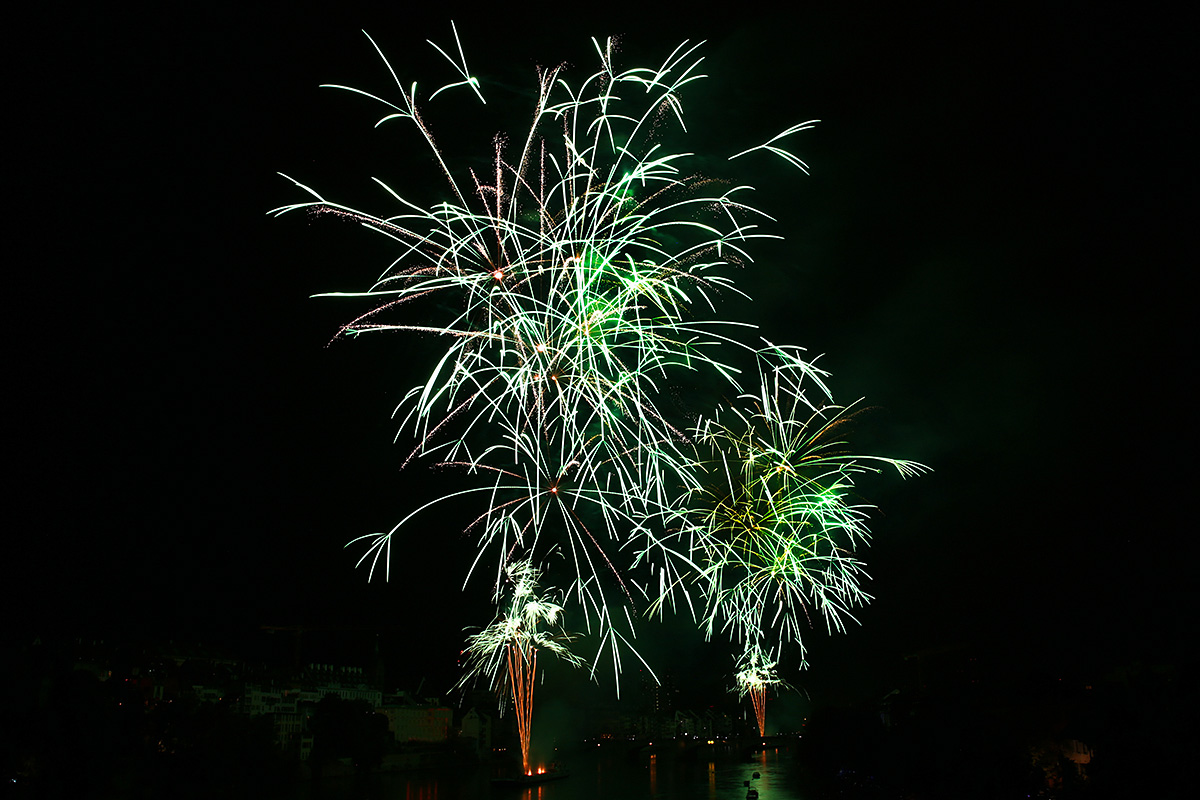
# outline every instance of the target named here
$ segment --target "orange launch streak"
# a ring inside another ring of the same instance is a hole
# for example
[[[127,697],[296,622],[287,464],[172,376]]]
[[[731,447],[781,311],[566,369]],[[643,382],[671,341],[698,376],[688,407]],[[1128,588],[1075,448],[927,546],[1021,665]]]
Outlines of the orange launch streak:
[[[536,649],[532,647],[520,648],[515,644],[510,644],[508,648],[508,668],[521,748],[524,774],[532,775],[529,756],[533,694],[536,669]]]
[[[765,686],[759,685],[750,689],[750,694],[757,720],[760,736],[765,736],[765,720],[766,690]]]

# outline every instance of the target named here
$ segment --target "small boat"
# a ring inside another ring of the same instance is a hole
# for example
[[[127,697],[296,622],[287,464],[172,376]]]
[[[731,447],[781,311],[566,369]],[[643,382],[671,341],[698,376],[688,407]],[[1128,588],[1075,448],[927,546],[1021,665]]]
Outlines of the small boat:
[[[491,783],[495,786],[502,786],[521,787],[538,785],[544,783],[569,777],[569,772],[552,767],[539,772],[503,777],[492,778]]]

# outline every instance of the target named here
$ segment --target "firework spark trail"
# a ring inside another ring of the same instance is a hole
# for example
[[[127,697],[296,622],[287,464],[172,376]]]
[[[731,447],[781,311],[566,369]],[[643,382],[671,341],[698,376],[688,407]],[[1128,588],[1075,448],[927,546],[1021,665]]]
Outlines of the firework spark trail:
[[[760,736],[765,736],[766,710],[766,687],[762,685],[758,685],[749,690],[758,726]]]
[[[388,330],[433,333],[446,344],[435,366],[396,406],[397,438],[410,433],[417,441],[406,462],[421,458],[461,470],[475,483],[424,503],[387,532],[356,538],[368,546],[359,563],[389,567],[392,539],[409,520],[448,499],[486,498],[485,509],[470,526],[479,550],[466,577],[487,564],[498,603],[504,586],[536,584],[537,566],[570,570],[569,599],[600,643],[593,669],[607,648],[618,673],[643,603],[659,611],[685,606],[709,636],[720,629],[748,648],[767,632],[803,648],[801,629],[814,608],[832,629],[842,628],[853,607],[869,599],[859,586],[865,574],[853,551],[867,541],[866,506],[850,501],[855,476],[891,464],[906,478],[925,469],[914,462],[851,455],[839,436],[848,412],[832,404],[825,373],[804,359],[799,348],[744,341],[753,326],[717,316],[721,294],[741,294],[724,271],[753,262],[746,247],[756,238],[779,238],[756,227],[772,218],[741,200],[750,190],[686,173],[692,154],[665,148],[662,133],[674,124],[686,132],[680,91],[700,78],[699,44],[684,42],[657,68],[617,69],[611,42],[594,42],[601,68],[573,88],[557,69],[539,71],[531,123],[515,160],[505,159],[505,137],[495,137],[490,168],[455,176],[420,114],[420,104],[451,90],[470,89],[483,101],[480,82],[471,76],[456,27],[453,48],[430,43],[452,67],[457,77],[425,98],[402,82],[372,38],[400,96],[394,101],[355,88],[330,85],[385,105],[387,114],[375,124],[403,121],[415,127],[449,185],[450,198],[425,208],[374,178],[399,209],[392,215],[369,214],[331,201],[290,177],[312,199],[274,209],[276,215],[299,211],[333,215],[382,234],[397,245],[397,255],[368,290],[321,295],[370,298],[378,304],[343,327],[346,337]],[[503,636],[475,640],[507,654],[514,705],[531,707],[532,654],[517,643],[512,605]],[[688,423],[666,402],[677,386],[721,385],[737,399]],[[768,153],[805,172],[809,168],[780,141],[813,125],[809,120],[729,158]],[[739,364],[757,361],[758,393],[746,394]]]
[[[866,574],[852,552],[870,538],[866,525],[868,506],[849,502],[856,475],[879,471],[875,464],[893,466],[903,477],[919,474],[926,468],[910,461],[855,455],[838,436],[847,418],[847,410],[836,406],[818,406],[804,394],[804,381],[812,382],[823,397],[829,397],[823,373],[791,352],[774,347],[761,355],[759,393],[739,398],[751,408],[731,407],[698,424],[695,434],[707,478],[687,498],[690,542],[689,560],[702,566],[698,577],[707,606],[704,622],[710,637],[716,629],[727,631],[735,641],[755,642],[766,630],[804,650],[803,632],[812,608],[825,620],[828,630],[843,630],[852,608],[870,599],[860,585]]]
[[[510,686],[518,728],[524,774],[533,775],[529,755],[530,751],[533,696],[536,674],[536,664],[537,650],[531,647],[522,647],[515,643],[507,647],[507,660]]]
[[[537,232],[516,220],[518,191],[509,192],[509,216],[501,218],[499,205],[480,214],[445,202],[429,212],[418,208],[384,185],[392,196],[416,213],[385,219],[331,204],[306,186],[317,202],[283,207],[277,213],[308,207],[335,210],[398,239],[414,241],[368,295],[408,298],[447,288],[468,291],[468,310],[445,327],[379,323],[355,328],[353,333],[393,329],[431,330],[462,337],[442,363],[459,365],[458,355],[476,353],[481,336],[500,342],[500,353],[491,362],[493,370],[511,370],[510,355],[528,364],[529,337],[520,335],[521,323],[544,315],[556,335],[536,337],[540,345],[574,361],[577,374],[632,378],[575,386],[579,400],[596,409],[610,402],[625,407],[647,407],[644,375],[695,360],[692,344],[672,330],[682,320],[681,305],[692,302],[686,286],[717,288],[727,283],[721,278],[703,278],[704,272],[727,261],[724,257],[711,262],[695,261],[695,254],[754,236],[743,227],[724,234],[709,225],[681,217],[691,204],[730,203],[729,198],[687,197],[658,207],[625,209],[629,188],[661,182],[680,186],[671,163],[683,154],[638,160],[630,144],[658,102],[652,101],[640,120],[608,112],[616,97],[611,89],[592,99],[582,93],[548,108],[550,86],[547,81],[520,165],[528,164],[527,152],[542,116],[570,117],[573,136],[564,142],[574,169],[567,169],[550,157],[556,172],[549,192],[538,198],[540,228]],[[416,396],[416,420],[425,420],[424,438],[437,400],[452,401],[461,373],[438,369]],[[656,72],[635,69],[616,77],[669,97],[691,78],[687,66],[674,84],[662,83],[689,50]],[[714,237],[675,252],[661,248],[650,232],[656,225],[659,231],[680,225]],[[550,282],[551,305],[541,309],[527,291],[548,272],[563,276]],[[585,148],[578,143],[581,112],[598,99],[602,113],[586,127],[594,136]],[[431,139],[415,113],[415,97],[401,88],[406,111],[432,145]],[[508,382],[502,389],[523,398],[531,388],[528,379]],[[407,256],[427,256],[432,266],[400,267]],[[612,162],[605,171],[597,167],[606,138]],[[634,128],[619,147],[617,128],[628,121]],[[420,220],[436,224],[426,234],[405,225]],[[499,199],[502,168],[497,154],[497,184],[489,189]],[[494,253],[480,242],[493,237],[498,241]],[[547,197],[561,200],[561,209],[550,211]],[[460,200],[464,194],[447,172]],[[529,184],[518,171],[517,186]],[[549,372],[533,372],[535,382]],[[614,75],[607,62],[604,75]]]
[[[778,676],[775,660],[757,642],[747,644],[738,664],[735,680],[735,688],[739,695],[750,695],[760,736],[766,736],[766,708],[767,692],[770,687],[785,687],[786,685]]]
[[[532,774],[529,751],[531,741],[533,698],[539,650],[547,651],[572,665],[579,665],[582,661],[566,647],[571,637],[546,630],[557,628],[563,611],[562,606],[548,598],[555,593],[552,589],[540,590],[540,572],[527,561],[512,561],[505,567],[503,583],[495,598],[499,610],[496,619],[480,632],[469,637],[466,650],[466,666],[460,686],[484,677],[502,694],[507,693],[512,700],[521,745],[523,769],[526,774]]]

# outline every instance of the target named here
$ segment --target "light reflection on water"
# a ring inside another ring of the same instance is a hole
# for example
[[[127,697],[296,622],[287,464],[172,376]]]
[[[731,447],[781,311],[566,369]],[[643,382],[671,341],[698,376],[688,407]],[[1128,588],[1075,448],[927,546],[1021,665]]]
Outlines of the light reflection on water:
[[[363,780],[327,781],[302,793],[303,800],[474,800],[481,798],[505,800],[745,800],[747,793],[746,780],[759,792],[759,800],[808,800],[812,796],[802,791],[800,776],[789,749],[769,749],[744,759],[731,755],[713,758],[684,759],[659,756],[627,758],[623,754],[586,752],[563,760],[570,777],[525,789],[491,785],[485,770],[395,773],[371,776]]]

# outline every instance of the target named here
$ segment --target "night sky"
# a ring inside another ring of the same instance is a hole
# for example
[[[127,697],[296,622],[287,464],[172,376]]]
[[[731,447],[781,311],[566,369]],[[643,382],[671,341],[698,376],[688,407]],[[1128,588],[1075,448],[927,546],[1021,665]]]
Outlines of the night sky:
[[[574,81],[594,71],[590,36],[622,35],[622,64],[657,63],[682,39],[705,40],[707,79],[685,94],[690,150],[724,156],[808,118],[822,123],[792,140],[811,177],[764,157],[741,168],[786,241],[761,244],[738,284],[757,299],[730,312],[761,325],[764,336],[821,354],[837,399],[873,405],[861,441],[879,453],[922,461],[936,471],[910,483],[887,475],[862,486],[877,506],[868,561],[874,601],[847,636],[812,636],[811,670],[794,680],[816,695],[853,697],[887,683],[889,664],[920,650],[969,643],[1006,669],[1099,671],[1138,660],[1178,660],[1191,633],[1192,406],[1181,390],[1195,371],[1185,227],[1194,178],[1194,69],[1178,19],[1101,4],[1066,2],[915,11],[892,4],[836,4],[836,12],[798,2],[784,17],[736,2],[712,14],[634,13],[606,8],[469,12],[455,4],[198,4],[185,12],[65,10],[23,34],[9,101],[21,146],[7,148],[17,248],[7,258],[16,322],[9,337],[12,498],[5,564],[9,635],[66,634],[235,641],[264,624],[379,633],[416,662],[452,665],[465,625],[487,622],[486,586],[459,591],[472,546],[456,516],[425,517],[408,532],[390,584],[367,583],[345,541],[392,525],[447,479],[418,465],[402,472],[390,412],[427,357],[420,341],[402,334],[328,343],[357,308],[310,294],[366,287],[390,260],[377,235],[331,220],[269,219],[266,210],[305,198],[277,170],[345,204],[382,213],[391,207],[369,178],[435,201],[442,184],[408,129],[373,129],[377,108],[319,83],[385,90],[389,77],[360,29],[375,36],[402,76],[430,88],[444,73],[426,38],[449,43],[452,18],[490,105],[452,98],[428,104],[428,120],[446,151],[486,158],[494,132],[522,132],[537,64],[569,63]],[[688,644],[722,672],[732,664],[720,648]]]

